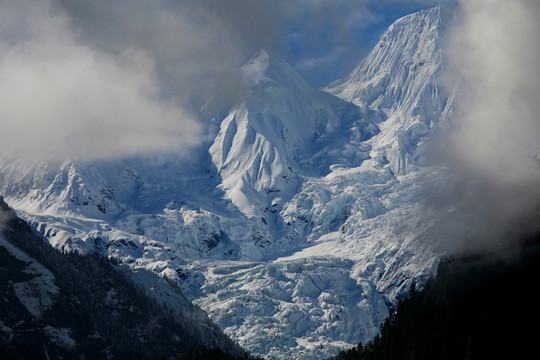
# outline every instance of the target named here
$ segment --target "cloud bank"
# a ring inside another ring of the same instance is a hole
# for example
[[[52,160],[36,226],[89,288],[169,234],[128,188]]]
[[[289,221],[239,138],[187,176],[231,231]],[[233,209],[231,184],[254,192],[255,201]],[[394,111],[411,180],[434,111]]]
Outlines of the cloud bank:
[[[488,0],[468,1],[462,0],[459,18],[451,30],[447,52],[450,67],[447,75],[458,82],[456,104],[456,129],[444,147],[445,161],[458,181],[441,185],[434,193],[431,205],[438,210],[443,210],[442,219],[436,228],[438,235],[450,250],[498,248],[529,232],[540,229],[538,218],[540,214],[540,109],[540,43],[537,38],[540,33],[540,3],[534,0]]]
[[[117,53],[110,53],[81,42],[70,17],[52,2],[44,0],[3,1],[0,10],[0,94],[0,132],[2,136],[0,147],[2,154],[10,154],[16,157],[90,159],[129,156],[140,152],[170,150],[178,150],[196,143],[201,128],[191,113],[171,99],[163,99],[153,56],[140,47],[126,48]]]
[[[540,2],[533,0],[517,0],[513,1],[491,0],[478,1],[462,1],[463,19],[455,28],[449,48],[450,62],[462,80],[461,88],[458,99],[460,121],[458,131],[454,139],[458,155],[463,163],[495,181],[511,184],[515,184],[540,180],[540,167],[535,155],[540,145],[540,43],[538,39],[540,32]]]

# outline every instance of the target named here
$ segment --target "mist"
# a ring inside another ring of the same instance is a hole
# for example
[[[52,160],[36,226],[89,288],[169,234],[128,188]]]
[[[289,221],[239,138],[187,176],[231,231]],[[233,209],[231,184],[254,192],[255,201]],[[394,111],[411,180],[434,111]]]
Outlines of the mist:
[[[435,210],[441,218],[434,231],[447,251],[489,250],[505,248],[521,238],[540,229],[540,152],[540,43],[537,38],[540,33],[540,3],[533,0],[518,0],[514,1],[492,0],[462,1],[459,16],[451,31],[447,49],[449,68],[446,75],[453,87],[457,85],[455,130],[449,138],[439,143],[437,150],[450,173],[448,181],[432,191],[430,199],[431,210]]]
[[[2,138],[0,149],[4,155],[9,154],[20,158],[77,159],[113,158],[132,155],[141,152],[167,150],[178,151],[196,144],[200,131],[200,126],[191,112],[173,99],[163,97],[154,56],[141,48],[125,48],[114,54],[82,42],[70,17],[55,3],[43,0],[3,1],[0,10],[0,101],[1,116],[0,127]]]

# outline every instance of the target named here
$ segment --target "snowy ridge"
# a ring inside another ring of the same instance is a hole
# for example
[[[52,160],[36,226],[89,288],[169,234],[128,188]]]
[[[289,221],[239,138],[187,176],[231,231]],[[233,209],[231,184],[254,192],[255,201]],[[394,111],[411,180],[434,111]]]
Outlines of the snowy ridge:
[[[222,119],[215,139],[186,158],[174,155],[151,155],[119,161],[88,163],[70,161],[59,164],[30,164],[5,158],[0,164],[0,187],[8,202],[58,249],[86,252],[97,251],[113,257],[134,270],[143,268],[178,281],[194,302],[202,307],[229,335],[248,350],[269,359],[321,359],[337,352],[341,347],[371,340],[391,308],[414,284],[421,285],[436,269],[439,253],[426,238],[433,220],[426,216],[423,201],[425,184],[443,180],[442,171],[426,165],[427,147],[433,136],[450,128],[453,98],[438,79],[444,63],[441,47],[445,24],[452,16],[439,7],[399,19],[382,37],[378,45],[349,77],[323,91],[309,87],[288,64],[262,50],[237,72],[246,85],[239,101]]]
[[[210,153],[222,179],[222,186],[233,203],[246,215],[253,216],[263,207],[270,205],[268,200],[278,196],[268,196],[269,193],[277,193],[286,200],[296,189],[299,175],[313,176],[328,173],[330,165],[336,162],[345,161],[358,164],[366,157],[361,147],[353,146],[370,137],[378,131],[377,126],[365,120],[366,115],[360,109],[308,86],[292,68],[281,60],[262,50],[239,70],[247,88],[242,100],[237,104],[223,121],[218,135],[210,148]]]
[[[131,181],[133,176],[126,167],[125,172],[116,177],[116,182],[112,185],[104,178],[102,174],[112,173],[111,169],[101,169],[93,164],[77,163],[66,161],[62,163],[30,162],[19,160],[13,162],[4,160],[2,168],[3,185],[2,192],[10,195],[15,202],[14,206],[27,209],[32,212],[53,215],[58,213],[74,216],[80,215],[95,218],[102,218],[122,212],[125,208],[121,201],[122,195],[131,191],[134,185]]]
[[[426,155],[427,142],[423,141],[433,130],[448,127],[447,121],[441,120],[452,109],[453,97],[446,90],[440,79],[440,75],[444,65],[442,50],[442,43],[444,39],[444,30],[452,17],[452,12],[443,6],[437,7],[406,16],[398,20],[384,33],[372,52],[353,71],[347,78],[331,85],[325,90],[341,98],[359,105],[365,105],[377,111],[385,119],[381,133],[372,143],[374,150],[373,157],[385,159],[390,162],[392,171],[401,175],[414,170],[415,165],[425,166],[427,162]]]

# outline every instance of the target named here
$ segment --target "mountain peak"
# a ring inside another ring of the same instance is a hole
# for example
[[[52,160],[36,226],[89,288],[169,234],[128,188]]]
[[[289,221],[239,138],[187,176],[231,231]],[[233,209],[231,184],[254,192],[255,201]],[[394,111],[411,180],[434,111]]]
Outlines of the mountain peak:
[[[444,5],[437,5],[437,6],[407,15],[395,21],[386,31],[382,36],[381,41],[396,32],[402,34],[403,27],[413,27],[416,32],[423,32],[432,29],[440,32],[444,30],[451,19],[453,17],[454,11],[450,8]]]
[[[390,163],[393,172],[397,174],[406,174],[410,165],[420,165],[425,163],[425,148],[431,129],[437,129],[439,121],[443,116],[436,116],[432,114],[441,114],[451,108],[452,99],[439,79],[443,64],[443,55],[442,48],[446,26],[451,20],[452,12],[446,7],[439,6],[405,16],[395,21],[381,37],[379,42],[369,54],[351,73],[348,77],[329,86],[327,91],[345,100],[362,106],[366,106],[378,112],[385,119],[387,131],[381,133],[373,144],[372,157],[381,159]]]
[[[382,81],[388,75],[394,74],[408,76],[410,70],[415,70],[429,63],[433,63],[436,67],[440,62],[440,34],[448,17],[448,10],[437,5],[436,7],[408,15],[397,20],[384,32],[379,41],[367,57],[353,70],[349,76],[330,85],[326,90],[333,94],[346,100],[357,103],[369,101],[371,99],[363,99],[363,88],[371,84],[371,89],[375,85],[370,83],[378,79]]]
[[[365,158],[364,149],[353,148],[350,152],[345,150],[348,141],[361,141],[377,132],[376,126],[370,126],[363,116],[361,109],[318,89],[310,87],[294,69],[278,56],[261,49],[239,70],[246,87],[245,93],[221,123],[220,130],[209,150],[227,195],[243,213],[251,216],[271,205],[274,197],[286,199],[297,185],[296,176],[301,175],[328,174],[330,165],[338,162],[358,165]]]
[[[263,77],[269,66],[270,62],[270,57],[268,53],[263,49],[259,49],[251,58],[246,64],[241,67],[241,72],[245,79],[252,79],[253,81],[257,81]]]
[[[265,88],[269,86],[273,87],[280,86],[289,86],[293,84],[298,87],[304,88],[309,86],[301,76],[288,64],[276,54],[268,52],[261,48],[255,53],[247,63],[240,68],[241,77],[245,85],[249,88],[253,88],[260,87]]]

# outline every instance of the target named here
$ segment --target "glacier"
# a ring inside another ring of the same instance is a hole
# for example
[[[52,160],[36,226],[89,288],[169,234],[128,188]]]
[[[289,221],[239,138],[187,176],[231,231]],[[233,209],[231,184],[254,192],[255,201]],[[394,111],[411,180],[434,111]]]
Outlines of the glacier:
[[[352,345],[372,339],[393,306],[415,286],[421,286],[435,271],[442,252],[428,235],[437,217],[425,207],[426,188],[444,185],[445,170],[430,163],[430,144],[439,136],[452,130],[454,93],[441,79],[445,64],[442,48],[446,26],[454,15],[450,10],[440,6],[400,18],[386,31],[370,54],[346,77],[321,90],[310,87],[291,66],[272,53],[260,49],[236,74],[244,86],[237,103],[223,117],[207,121],[209,138],[189,154],[150,154],[118,160],[84,161],[67,159],[63,162],[27,160],[5,155],[0,162],[0,192],[22,217],[35,227],[52,245],[64,251],[100,252],[133,269],[146,269],[178,282],[193,302],[201,307],[224,331],[248,351],[272,359],[322,359]]]

